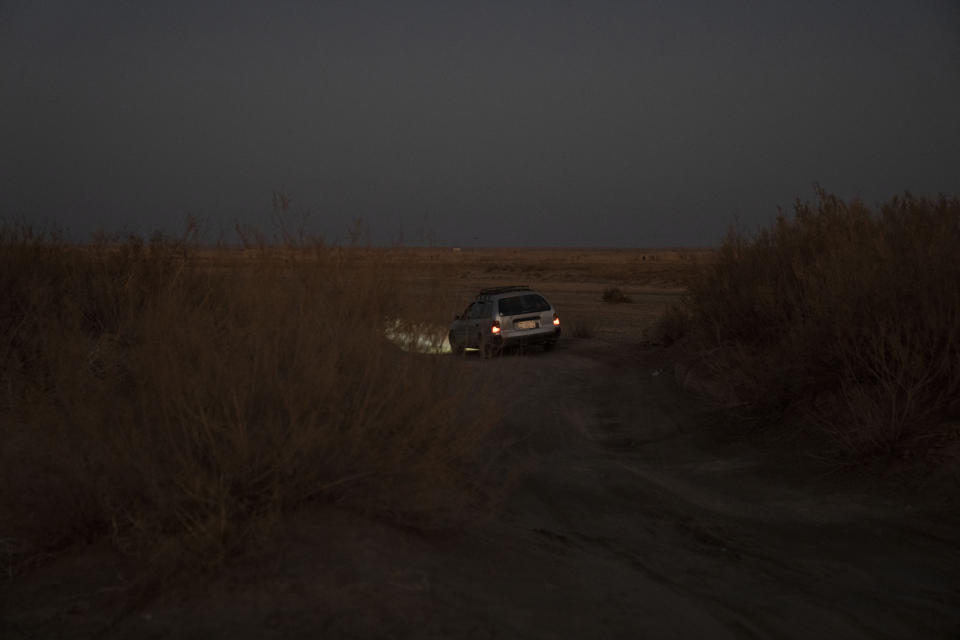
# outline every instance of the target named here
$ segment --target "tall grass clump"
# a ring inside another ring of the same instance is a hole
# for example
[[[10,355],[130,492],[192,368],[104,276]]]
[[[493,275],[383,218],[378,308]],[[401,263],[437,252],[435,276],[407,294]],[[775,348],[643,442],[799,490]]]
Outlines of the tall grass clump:
[[[859,200],[845,201],[818,188],[816,203],[796,202],[792,218],[781,214],[772,226],[752,235],[730,230],[715,261],[690,288],[684,308],[671,316],[671,326],[684,329],[686,342],[704,356],[703,361],[724,377],[742,403],[756,410],[799,414],[828,434],[837,454],[854,457],[890,454],[902,457],[945,450],[943,445],[957,441],[960,415],[960,199],[918,198],[906,193],[872,209]]]
[[[175,565],[171,558],[213,566],[266,532],[278,517],[311,501],[333,502],[417,527],[453,526],[485,508],[508,473],[497,467],[489,442],[498,419],[479,386],[447,359],[401,352],[384,338],[384,319],[404,316],[404,296],[376,259],[345,249],[322,245],[247,246],[217,268],[202,260],[189,239],[131,237],[72,247],[56,236],[9,224],[0,231],[0,533],[10,566],[81,541],[109,538],[120,549]]]

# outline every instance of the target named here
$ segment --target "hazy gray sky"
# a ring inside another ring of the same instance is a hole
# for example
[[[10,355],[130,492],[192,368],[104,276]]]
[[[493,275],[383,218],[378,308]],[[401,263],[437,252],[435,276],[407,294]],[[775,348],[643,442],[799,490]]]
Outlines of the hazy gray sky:
[[[648,246],[716,244],[734,215],[749,226],[768,220],[796,197],[811,198],[814,181],[845,197],[860,196],[872,204],[907,189],[919,195],[960,194],[960,2],[953,0],[772,1],[410,2],[0,1],[0,216],[63,227],[85,240],[93,229],[176,232],[188,212],[207,222],[213,240],[237,221],[269,228],[272,190],[285,188],[310,231],[343,240],[351,220],[362,215],[377,241],[430,239],[445,245]]]

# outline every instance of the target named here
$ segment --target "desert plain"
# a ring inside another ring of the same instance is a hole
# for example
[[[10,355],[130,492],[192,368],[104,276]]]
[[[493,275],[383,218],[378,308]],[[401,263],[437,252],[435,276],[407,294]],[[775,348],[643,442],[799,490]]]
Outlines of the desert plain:
[[[718,381],[702,379],[689,355],[658,340],[654,325],[664,311],[681,300],[693,269],[712,260],[711,249],[478,249],[473,248],[362,249],[386,262],[414,304],[407,321],[441,331],[480,287],[524,283],[544,293],[558,309],[564,333],[555,351],[509,352],[491,360],[468,354],[454,366],[483,378],[500,415],[503,453],[522,469],[494,508],[460,527],[424,530],[323,501],[285,515],[268,533],[270,543],[251,548],[215,569],[173,579],[161,588],[133,595],[130,583],[139,562],[102,541],[73,546],[0,584],[0,635],[9,638],[960,638],[960,521],[953,478],[841,466],[815,456],[816,444],[788,429],[759,425],[709,390]],[[199,254],[209,269],[231,270],[246,259],[242,250],[220,250]],[[618,287],[631,301],[605,304],[603,292]],[[456,358],[449,354],[400,353],[401,359]]]

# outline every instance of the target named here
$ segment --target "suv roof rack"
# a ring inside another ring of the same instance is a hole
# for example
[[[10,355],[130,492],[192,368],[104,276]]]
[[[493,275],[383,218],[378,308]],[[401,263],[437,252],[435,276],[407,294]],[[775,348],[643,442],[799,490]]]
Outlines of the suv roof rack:
[[[481,289],[478,295],[492,295],[516,291],[529,291],[530,287],[526,285],[516,285],[512,286],[509,286],[486,288]]]

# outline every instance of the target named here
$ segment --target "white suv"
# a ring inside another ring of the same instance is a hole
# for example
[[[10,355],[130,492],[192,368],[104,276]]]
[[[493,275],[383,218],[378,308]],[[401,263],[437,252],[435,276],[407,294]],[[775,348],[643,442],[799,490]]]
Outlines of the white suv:
[[[555,309],[543,295],[524,285],[482,289],[463,313],[456,315],[449,331],[449,341],[453,353],[460,354],[466,349],[477,349],[486,357],[501,352],[505,347],[525,345],[542,345],[545,350],[552,348],[559,339],[561,332],[559,317]]]

